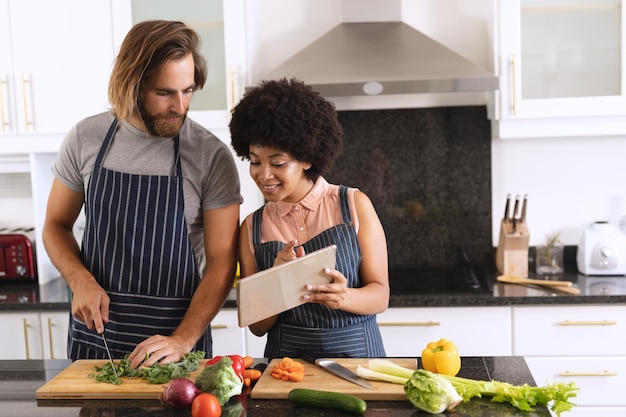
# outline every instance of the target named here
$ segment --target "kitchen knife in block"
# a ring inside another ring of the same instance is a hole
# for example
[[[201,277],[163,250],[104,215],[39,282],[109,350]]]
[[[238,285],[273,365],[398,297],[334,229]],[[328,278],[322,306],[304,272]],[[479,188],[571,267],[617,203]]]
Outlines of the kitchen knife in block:
[[[506,219],[501,222],[499,241],[496,253],[496,266],[499,273],[503,275],[511,275],[521,277],[528,277],[529,234],[526,222],[520,220],[513,231],[508,226]]]
[[[305,284],[329,283],[332,279],[323,272],[324,268],[335,269],[336,246],[332,245],[325,248],[312,252],[294,260],[259,272],[239,280],[237,284],[237,295],[238,317],[239,326],[244,327],[305,303],[301,296],[307,293]]]

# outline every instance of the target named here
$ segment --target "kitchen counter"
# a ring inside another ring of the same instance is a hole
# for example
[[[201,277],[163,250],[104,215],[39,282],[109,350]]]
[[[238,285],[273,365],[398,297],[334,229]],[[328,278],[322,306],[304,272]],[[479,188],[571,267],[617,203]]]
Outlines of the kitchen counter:
[[[581,290],[580,295],[570,295],[535,287],[500,283],[496,281],[497,273],[493,264],[484,267],[482,273],[489,289],[485,291],[435,292],[411,291],[411,279],[418,279],[413,277],[402,277],[401,285],[396,285],[403,291],[394,291],[392,284],[389,307],[464,307],[530,305],[566,305],[589,304],[617,304],[626,303],[626,276],[586,276],[578,273],[576,267],[576,247],[566,247],[564,273],[548,279],[573,281],[573,286]],[[51,311],[69,310],[69,291],[63,279],[59,278],[40,286],[35,283],[20,284],[12,283],[7,284],[0,281],[0,311],[23,310]],[[237,308],[234,288],[223,306],[227,308]],[[529,270],[529,278],[538,278],[534,275],[533,252],[531,247]],[[19,292],[23,296],[3,297],[1,296],[8,292]],[[33,302],[20,302],[26,299]]]
[[[589,277],[578,274],[570,274],[558,278],[572,281],[574,286],[582,290],[579,295],[561,294],[555,291],[520,285],[499,283],[495,281],[495,275],[490,276],[488,280],[491,291],[474,293],[469,292],[459,293],[452,292],[446,293],[413,293],[409,292],[399,293],[391,293],[389,307],[456,307],[465,306],[470,307],[493,306],[530,305],[566,305],[589,304],[621,304],[626,303],[626,277]],[[48,311],[69,310],[69,295],[63,279],[60,278],[38,288],[36,284],[26,285],[5,285],[0,287],[0,293],[10,291],[20,291],[34,294],[35,302],[20,302],[16,300],[9,301],[0,299],[0,311]],[[224,304],[224,308],[236,308],[235,294],[233,290]]]
[[[126,417],[154,416],[171,417],[191,416],[190,410],[178,410],[162,407],[158,401],[112,400],[72,400],[50,401],[36,400],[35,391],[71,363],[69,360],[5,360],[0,362],[0,407],[4,417],[38,416],[55,417],[89,416]],[[505,381],[517,385],[523,384],[536,385],[523,357],[468,357],[462,359],[462,368],[459,376],[475,379]],[[330,410],[296,407],[286,400],[254,400],[247,397],[247,417],[327,417],[343,415]],[[486,415],[536,417],[550,417],[550,412],[544,407],[539,407],[533,412],[522,412],[507,404],[495,404],[486,399],[474,399],[469,402],[459,405],[454,413],[445,413],[450,417],[477,417]],[[365,415],[373,417],[389,416],[400,417],[414,417],[431,415],[414,408],[408,401],[367,401],[368,409]]]

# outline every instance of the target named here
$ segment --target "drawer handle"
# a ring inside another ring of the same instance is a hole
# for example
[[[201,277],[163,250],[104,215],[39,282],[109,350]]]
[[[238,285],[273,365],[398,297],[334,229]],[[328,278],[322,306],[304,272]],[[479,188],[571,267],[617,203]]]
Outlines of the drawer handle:
[[[216,325],[211,325],[211,329],[227,329],[228,327],[227,325],[223,324],[214,324]]]
[[[26,358],[27,360],[30,359],[29,339],[28,334],[29,330],[28,329],[30,326],[28,322],[27,318],[23,318],[23,322],[24,338],[25,342]]]
[[[566,371],[560,373],[560,376],[568,377],[575,376],[617,376],[616,372],[607,371],[595,372],[572,372]]]
[[[55,359],[54,350],[53,335],[54,327],[54,323],[51,317],[48,317],[48,331],[49,341],[50,355],[50,359]]]
[[[378,326],[383,327],[403,326],[407,327],[412,326],[440,326],[440,322],[434,321],[428,321],[426,322],[386,322],[378,323]]]
[[[559,324],[565,326],[569,325],[576,326],[585,326],[612,325],[617,325],[616,321],[609,320],[597,321],[572,321],[566,320],[564,321],[560,321]]]

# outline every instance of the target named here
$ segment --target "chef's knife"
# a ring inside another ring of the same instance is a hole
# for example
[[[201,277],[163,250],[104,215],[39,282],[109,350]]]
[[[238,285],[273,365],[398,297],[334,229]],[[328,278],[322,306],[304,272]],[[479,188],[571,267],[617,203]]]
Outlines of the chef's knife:
[[[520,223],[524,223],[525,221],[527,205],[527,201],[528,197],[527,194],[525,194],[523,200],[522,206],[520,219]]]
[[[516,232],[517,222],[517,214],[519,207],[520,200],[520,196],[518,194],[516,197],[512,215],[512,222],[513,228],[512,228],[514,233]]]
[[[118,378],[115,365],[112,358],[108,345],[106,338],[103,330],[103,333],[101,334],[104,344],[110,363],[112,367],[115,378]]]
[[[310,354],[306,352],[300,351],[300,356],[308,362],[314,364],[323,368],[335,375],[348,381],[368,389],[372,389],[372,387],[368,381],[362,378],[361,378],[352,371],[346,368],[335,361],[322,358],[315,358]]]
[[[507,196],[504,213],[504,221],[507,222],[509,221],[509,213],[510,207],[511,195],[510,192]]]

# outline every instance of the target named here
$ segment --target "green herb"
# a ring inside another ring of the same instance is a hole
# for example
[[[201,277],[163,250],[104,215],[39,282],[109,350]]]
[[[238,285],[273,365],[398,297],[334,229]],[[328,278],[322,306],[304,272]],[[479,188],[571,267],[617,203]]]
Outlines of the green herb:
[[[113,363],[108,362],[101,366],[94,366],[95,374],[89,374],[89,378],[94,378],[96,381],[118,385],[122,384],[122,378],[139,378],[144,379],[151,384],[162,384],[179,377],[187,377],[192,372],[199,368],[199,361],[205,357],[205,351],[196,351],[185,354],[180,362],[164,364],[156,363],[150,366],[136,369],[131,369],[127,353],[122,360]]]

